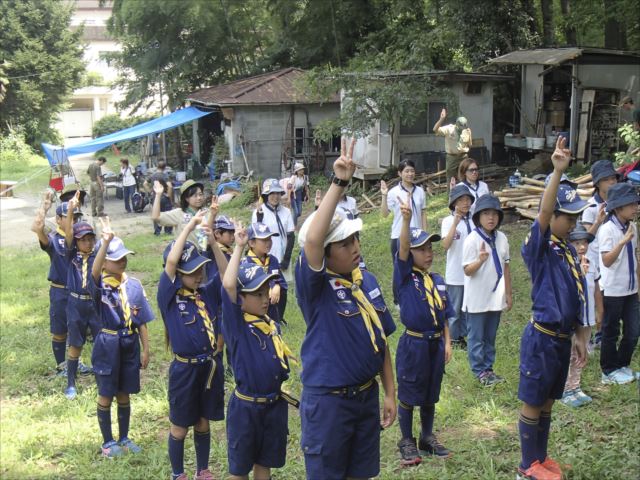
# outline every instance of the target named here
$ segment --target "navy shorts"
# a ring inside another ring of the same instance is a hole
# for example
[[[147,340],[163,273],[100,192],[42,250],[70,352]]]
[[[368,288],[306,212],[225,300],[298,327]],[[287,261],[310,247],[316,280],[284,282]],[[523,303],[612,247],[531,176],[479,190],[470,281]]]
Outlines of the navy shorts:
[[[87,331],[89,328],[94,338],[96,338],[101,328],[99,320],[92,300],[82,299],[78,299],[69,294],[66,313],[67,313],[68,341],[68,345],[79,348],[83,347],[86,341]]]
[[[571,352],[571,339],[560,339],[538,331],[530,322],[525,328],[521,339],[520,356],[520,379],[518,391],[518,398],[529,405],[538,407],[544,405],[548,399],[561,399],[567,377]]]
[[[231,475],[242,476],[248,475],[254,464],[269,468],[279,468],[285,466],[288,429],[288,403],[281,398],[270,405],[258,404],[239,399],[233,392],[229,400],[227,414],[227,431],[229,471]]]
[[[64,288],[50,287],[49,297],[50,299],[49,311],[50,321],[50,333],[54,335],[66,335],[68,330],[67,323],[67,312],[66,314],[68,295],[68,290]]]
[[[418,338],[405,333],[400,338],[396,353],[396,367],[398,387],[398,399],[405,404],[412,406],[421,406],[432,405],[438,402],[443,378],[445,363],[445,350],[443,337],[435,339]]]
[[[120,392],[131,394],[140,392],[140,347],[138,334],[122,337],[100,332],[95,339],[92,355],[92,363],[97,385],[98,395],[111,398]]]
[[[379,475],[380,465],[380,417],[378,391],[378,384],[374,380],[374,386],[352,396],[343,396],[330,393],[315,393],[317,389],[303,388],[300,410],[302,429],[301,444],[305,458],[306,476],[308,480],[343,479],[348,477],[371,478]]]
[[[215,370],[211,378],[212,362],[208,361],[202,363],[192,364],[184,363],[174,359],[170,365],[169,374],[169,417],[172,424],[185,428],[195,425],[200,418],[204,418],[215,421],[224,419],[224,374],[221,356],[217,354],[214,358]],[[211,381],[208,389],[210,376]]]

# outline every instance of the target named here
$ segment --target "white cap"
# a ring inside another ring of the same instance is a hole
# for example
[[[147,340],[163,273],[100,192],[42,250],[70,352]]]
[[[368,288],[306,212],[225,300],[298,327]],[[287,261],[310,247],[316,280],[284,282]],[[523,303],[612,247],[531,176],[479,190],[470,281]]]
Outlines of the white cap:
[[[342,209],[336,209],[323,243],[325,247],[329,244],[341,241],[347,238],[362,229],[363,225],[362,219],[349,219],[346,214]],[[300,230],[298,236],[299,247],[303,248],[305,243],[307,234],[309,227],[317,212],[313,212],[305,221]]]
[[[296,173],[297,171],[305,169],[305,167],[303,163],[297,162],[294,165],[293,172]]]

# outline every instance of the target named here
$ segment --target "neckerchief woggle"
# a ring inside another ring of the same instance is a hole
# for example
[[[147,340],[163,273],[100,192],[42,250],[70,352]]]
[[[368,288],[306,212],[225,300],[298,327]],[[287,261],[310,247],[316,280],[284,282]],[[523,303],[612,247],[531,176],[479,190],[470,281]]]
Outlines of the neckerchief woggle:
[[[496,240],[497,234],[495,230],[491,233],[491,236],[487,236],[480,227],[476,227],[475,230],[481,238],[484,241],[490,245],[493,262],[496,270],[497,276],[497,280],[492,292],[495,292],[498,286],[503,275],[503,271],[498,252],[497,251]]]

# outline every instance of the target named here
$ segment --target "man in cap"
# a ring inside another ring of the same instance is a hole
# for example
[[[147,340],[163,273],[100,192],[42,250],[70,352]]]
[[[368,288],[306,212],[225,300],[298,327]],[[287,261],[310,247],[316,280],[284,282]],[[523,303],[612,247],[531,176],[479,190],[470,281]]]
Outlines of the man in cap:
[[[446,165],[446,175],[449,180],[457,174],[459,164],[467,153],[468,153],[472,143],[472,136],[471,131],[467,124],[467,119],[461,116],[457,118],[455,124],[450,124],[442,127],[442,124],[445,120],[447,115],[446,111],[443,107],[439,119],[433,127],[433,132],[437,135],[445,137]]]

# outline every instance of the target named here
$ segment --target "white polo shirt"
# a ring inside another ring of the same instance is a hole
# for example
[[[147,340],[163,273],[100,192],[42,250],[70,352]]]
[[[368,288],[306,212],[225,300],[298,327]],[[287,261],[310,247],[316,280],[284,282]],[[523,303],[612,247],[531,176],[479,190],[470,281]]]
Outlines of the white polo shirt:
[[[287,233],[294,232],[295,228],[290,209],[280,204],[277,208],[277,214],[280,219],[280,223],[284,229],[284,235],[279,229],[276,213],[267,208],[263,205],[259,206],[264,214],[262,222],[268,226],[271,232],[278,232],[279,236],[272,236],[272,246],[269,253],[274,255],[281,263],[285,252],[287,243]],[[257,220],[257,210],[253,210],[251,222],[256,224]]]
[[[445,280],[447,285],[455,285],[462,286],[465,282],[465,277],[462,263],[463,249],[464,242],[470,233],[467,228],[465,221],[461,220],[457,226],[452,242],[446,254],[446,265]],[[445,217],[442,221],[441,230],[441,237],[444,239],[448,234],[454,223],[454,214]],[[470,214],[469,217],[469,227],[472,233],[475,227]]]
[[[583,223],[591,225],[595,224],[598,214],[600,206],[595,199],[595,196],[588,199],[589,207],[584,210],[582,214],[581,221]],[[599,244],[597,234],[597,230],[595,238],[589,245],[587,253],[587,256],[592,265],[599,265]]]
[[[387,200],[388,209],[393,213],[393,220],[391,232],[391,239],[395,239],[399,238],[402,224],[402,216],[400,212],[400,199],[406,202],[408,192],[400,183],[388,191]],[[422,229],[422,212],[426,207],[426,200],[425,193],[422,187],[415,185],[412,194],[412,206],[413,212],[410,224],[410,227]]]
[[[598,231],[599,255],[599,262],[601,277],[600,286],[605,296],[616,297],[627,296],[638,292],[637,271],[638,265],[636,255],[638,234],[636,225],[632,222],[630,228],[634,229],[634,235],[631,241],[633,252],[633,267],[630,272],[628,260],[627,247],[625,246],[618,257],[610,267],[605,267],[602,258],[602,253],[610,252],[622,239],[625,236],[616,219],[613,218],[602,224]],[[629,280],[631,275],[635,278],[634,286],[633,290],[629,288]]]
[[[469,184],[464,182],[460,182],[456,185],[463,185],[467,187],[474,198],[474,201],[470,209],[470,213],[471,217],[475,211],[475,208],[478,198],[486,194],[490,194],[488,186],[485,182],[478,181],[475,188]]]
[[[483,240],[477,232],[473,231],[464,241],[462,260],[463,267],[478,260],[481,246],[484,243],[489,256],[472,277],[465,275],[463,305],[461,310],[473,313],[479,313],[493,311],[502,311],[506,306],[506,296],[504,271],[506,264],[510,262],[509,244],[506,236],[498,230],[496,238],[496,245],[503,273],[495,291],[492,290],[496,284],[498,277],[491,253],[491,246]]]

